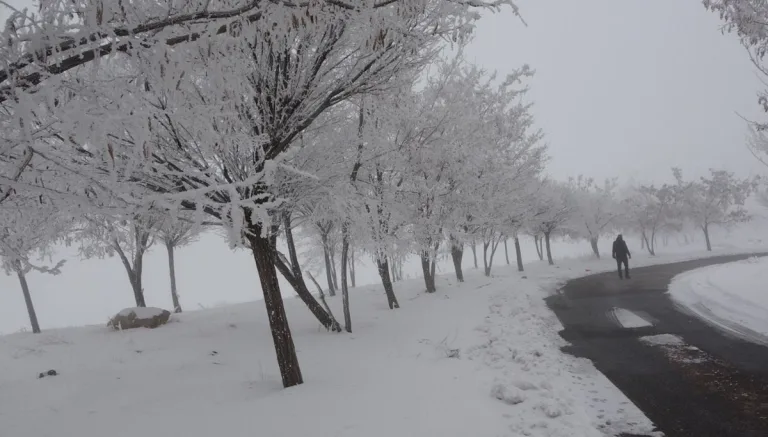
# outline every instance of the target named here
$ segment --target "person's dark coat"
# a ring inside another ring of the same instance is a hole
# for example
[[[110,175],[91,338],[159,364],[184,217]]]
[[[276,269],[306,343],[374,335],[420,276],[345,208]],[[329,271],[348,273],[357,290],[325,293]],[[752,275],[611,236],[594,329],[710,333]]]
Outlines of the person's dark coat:
[[[631,258],[631,254],[628,248],[626,243],[620,234],[613,243],[613,248],[612,250],[613,254],[613,258],[620,260],[624,260],[630,258]]]

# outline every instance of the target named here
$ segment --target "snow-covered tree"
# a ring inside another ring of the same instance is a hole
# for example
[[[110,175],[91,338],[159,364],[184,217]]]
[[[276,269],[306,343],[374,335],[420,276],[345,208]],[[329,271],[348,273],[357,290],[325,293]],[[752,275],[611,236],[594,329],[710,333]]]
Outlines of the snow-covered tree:
[[[751,178],[739,179],[733,173],[722,170],[710,170],[710,177],[702,177],[697,181],[685,182],[680,169],[674,169],[673,173],[677,182],[675,188],[677,195],[684,207],[685,214],[692,224],[703,232],[708,252],[712,250],[709,231],[712,226],[729,226],[735,223],[749,221],[749,215],[744,206],[747,199],[756,186],[756,181]]]
[[[40,333],[40,328],[26,276],[30,271],[34,271],[51,274],[58,274],[64,263],[63,259],[51,265],[53,248],[56,243],[65,242],[69,233],[72,229],[72,221],[67,217],[60,214],[44,196],[35,196],[14,190],[0,200],[0,263],[6,274],[16,274],[22,290],[33,333]],[[39,258],[43,263],[36,262],[33,257]]]
[[[182,312],[177,288],[175,254],[175,250],[195,242],[204,230],[204,227],[197,223],[190,217],[182,217],[178,218],[168,217],[160,222],[155,230],[157,239],[161,241],[165,247],[168,257],[169,273],[172,301],[174,312],[178,313]]]
[[[569,220],[575,208],[571,193],[567,186],[548,180],[544,180],[541,184],[536,194],[531,222],[529,226],[534,235],[542,235],[543,237],[547,260],[550,265],[554,265],[554,262],[551,251],[551,239],[553,235],[564,230],[564,226]]]
[[[736,34],[747,51],[753,63],[763,75],[768,75],[768,67],[765,62],[765,56],[768,51],[768,4],[762,0],[702,0],[706,8],[719,14],[721,19],[725,22],[724,31]],[[764,111],[768,112],[768,90],[764,90],[759,93],[758,101]],[[763,130],[768,124],[758,121],[757,125]]]
[[[257,266],[285,387],[303,382],[277,282],[271,215],[280,202],[272,183],[281,156],[324,111],[357,95],[389,87],[400,72],[425,65],[445,38],[463,38],[478,17],[476,7],[498,7],[509,2],[401,0],[353,5],[340,0],[297,2],[194,2],[181,5],[138,2],[124,5],[57,1],[43,2],[39,15],[14,14],[5,30],[0,59],[6,68],[0,73],[0,98],[5,111],[0,120],[6,133],[0,144],[0,175],[6,183],[21,165],[22,150],[28,147],[81,177],[80,184],[65,191],[103,213],[104,205],[117,206],[116,217],[129,217],[153,203],[160,208],[204,211],[228,228],[232,243],[250,247]],[[129,198],[135,184],[154,193],[150,197]],[[74,208],[73,202],[59,202],[61,208]]]
[[[625,222],[632,228],[638,231],[643,245],[653,257],[656,253],[656,238],[659,232],[668,227],[673,226],[679,218],[675,187],[665,184],[659,187],[652,185],[642,185],[633,190],[629,196],[623,200]]]
[[[76,238],[80,239],[80,249],[81,255],[87,258],[95,257],[102,258],[118,255],[123,265],[129,280],[137,307],[146,307],[143,284],[144,256],[155,241],[155,237],[158,227],[162,225],[163,220],[158,212],[144,214],[135,214],[122,219],[115,219],[111,217],[84,215],[82,219],[83,224],[81,229],[77,231]]]
[[[606,179],[601,185],[590,178],[581,175],[569,181],[569,186],[572,191],[573,207],[568,226],[572,233],[589,241],[594,254],[598,258],[600,258],[598,243],[600,236],[610,229],[621,212],[615,197],[615,190],[617,186],[617,179]]]

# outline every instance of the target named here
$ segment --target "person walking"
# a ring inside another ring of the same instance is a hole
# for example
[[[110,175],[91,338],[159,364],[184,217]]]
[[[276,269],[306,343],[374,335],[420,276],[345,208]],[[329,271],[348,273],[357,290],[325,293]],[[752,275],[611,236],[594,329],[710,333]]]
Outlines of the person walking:
[[[631,254],[621,234],[619,234],[613,243],[612,254],[613,258],[617,261],[618,272],[620,280],[626,275],[626,279],[630,279],[630,273],[628,264],[628,260],[631,259]],[[622,272],[622,263],[624,266],[624,275]]]

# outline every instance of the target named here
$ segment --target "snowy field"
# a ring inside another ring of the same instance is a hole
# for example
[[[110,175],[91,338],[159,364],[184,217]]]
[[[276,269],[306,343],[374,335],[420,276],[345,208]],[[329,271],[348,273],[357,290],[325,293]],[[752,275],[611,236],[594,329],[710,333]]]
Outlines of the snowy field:
[[[0,338],[0,435],[19,437],[50,437],[63,435],[129,437],[140,427],[161,435],[209,436],[224,432],[231,437],[259,435],[276,436],[519,436],[598,436],[626,429],[648,431],[651,424],[587,361],[562,355],[557,318],[544,306],[543,297],[562,279],[586,270],[573,261],[569,267],[532,266],[526,278],[504,266],[493,279],[471,271],[465,284],[457,284],[448,276],[441,277],[437,295],[425,295],[418,280],[401,283],[398,289],[402,310],[390,311],[378,286],[361,287],[351,296],[354,334],[333,334],[322,331],[299,301],[292,299],[286,304],[306,384],[283,391],[262,304],[257,302],[175,315],[171,324],[152,330],[112,332],[101,326],[52,330],[39,335],[19,333]],[[38,374],[54,368],[59,375],[37,379]],[[338,315],[340,299],[331,299]]]
[[[156,330],[109,331],[105,320],[132,302],[117,259],[74,262],[58,277],[36,275],[32,287],[44,333],[17,332],[0,337],[0,437],[87,436],[133,437],[142,428],[159,434],[207,437],[224,432],[228,437],[261,436],[463,436],[601,437],[620,433],[651,434],[653,426],[589,361],[565,355],[559,349],[566,344],[558,335],[561,325],[542,300],[567,279],[616,268],[612,259],[594,260],[586,243],[557,241],[553,247],[558,266],[530,260],[523,275],[507,265],[503,251],[498,252],[491,279],[472,268],[472,252],[465,252],[465,283],[457,284],[446,261],[439,266],[438,293],[427,296],[416,265],[406,265],[408,280],[395,284],[402,308],[391,312],[373,274],[360,267],[359,286],[350,292],[354,334],[325,333],[298,299],[286,296],[286,306],[306,384],[286,390],[282,389],[262,301],[252,301],[259,296],[255,272],[246,253],[229,251],[221,241],[206,240],[181,252],[181,265],[207,265],[207,269],[181,269],[182,302],[188,310]],[[656,258],[646,255],[631,238],[632,267],[765,249],[766,245],[751,232],[718,236],[714,253],[699,251],[700,243],[684,246],[671,241]],[[148,265],[148,304],[169,308],[160,250]],[[3,304],[1,326],[10,333],[25,323],[21,301],[13,308]],[[645,323],[617,310],[615,318],[632,325]],[[339,297],[328,299],[337,317],[342,316]],[[524,242],[524,258],[535,258],[531,242]],[[54,369],[59,375],[38,378],[39,373]],[[600,242],[605,256],[610,248],[609,239]],[[11,277],[1,285],[15,287]],[[22,295],[14,289],[5,298]],[[79,324],[92,326],[55,328]]]
[[[575,258],[550,267],[538,262],[529,264],[524,275],[500,265],[491,279],[469,270],[466,283],[458,285],[450,275],[439,276],[439,292],[427,296],[418,278],[396,284],[402,308],[391,312],[377,285],[354,288],[351,298],[354,334],[325,333],[297,299],[288,299],[286,305],[306,383],[288,390],[282,389],[262,302],[253,302],[173,315],[172,323],[154,330],[110,331],[103,325],[45,331],[41,334],[15,333],[0,338],[0,435],[18,437],[57,437],[62,435],[128,437],[145,428],[157,434],[205,437],[226,432],[227,437],[253,436],[367,436],[532,436],[536,437],[611,436],[621,432],[650,433],[653,425],[588,361],[561,354],[560,324],[542,300],[565,279],[614,268],[612,260],[595,261]],[[638,252],[633,259],[636,266],[694,258],[707,254],[687,252],[652,258]],[[335,313],[341,315],[339,298],[330,299]],[[54,369],[59,374],[38,379],[39,373]],[[736,252],[722,249],[712,255]]]
[[[728,332],[751,341],[768,344],[768,267],[768,258],[752,258],[748,260],[703,268],[685,273],[677,277],[669,287],[672,298],[685,309]]]

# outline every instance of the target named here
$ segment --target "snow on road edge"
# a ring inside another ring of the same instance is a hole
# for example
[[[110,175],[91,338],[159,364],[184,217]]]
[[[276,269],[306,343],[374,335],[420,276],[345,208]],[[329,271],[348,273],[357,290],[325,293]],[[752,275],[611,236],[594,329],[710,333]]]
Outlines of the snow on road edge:
[[[768,281],[768,257],[758,258],[753,257],[747,260],[705,267],[686,272],[673,278],[669,288],[670,296],[679,308],[732,335],[754,343],[768,345],[768,293],[763,292]]]
[[[509,428],[517,435],[545,435],[554,437],[589,436],[613,436],[623,433],[643,435],[654,435],[652,422],[588,360],[568,355],[560,350],[568,344],[559,335],[562,326],[556,316],[546,305],[544,298],[555,291],[567,270],[571,272],[564,276],[571,276],[580,269],[566,269],[560,271],[537,268],[529,276],[533,279],[510,282],[510,288],[500,290],[491,297],[490,312],[480,330],[486,333],[487,342],[470,351],[470,357],[482,360],[497,373],[490,394],[505,402],[516,406],[508,412]],[[541,420],[530,420],[538,416]]]

